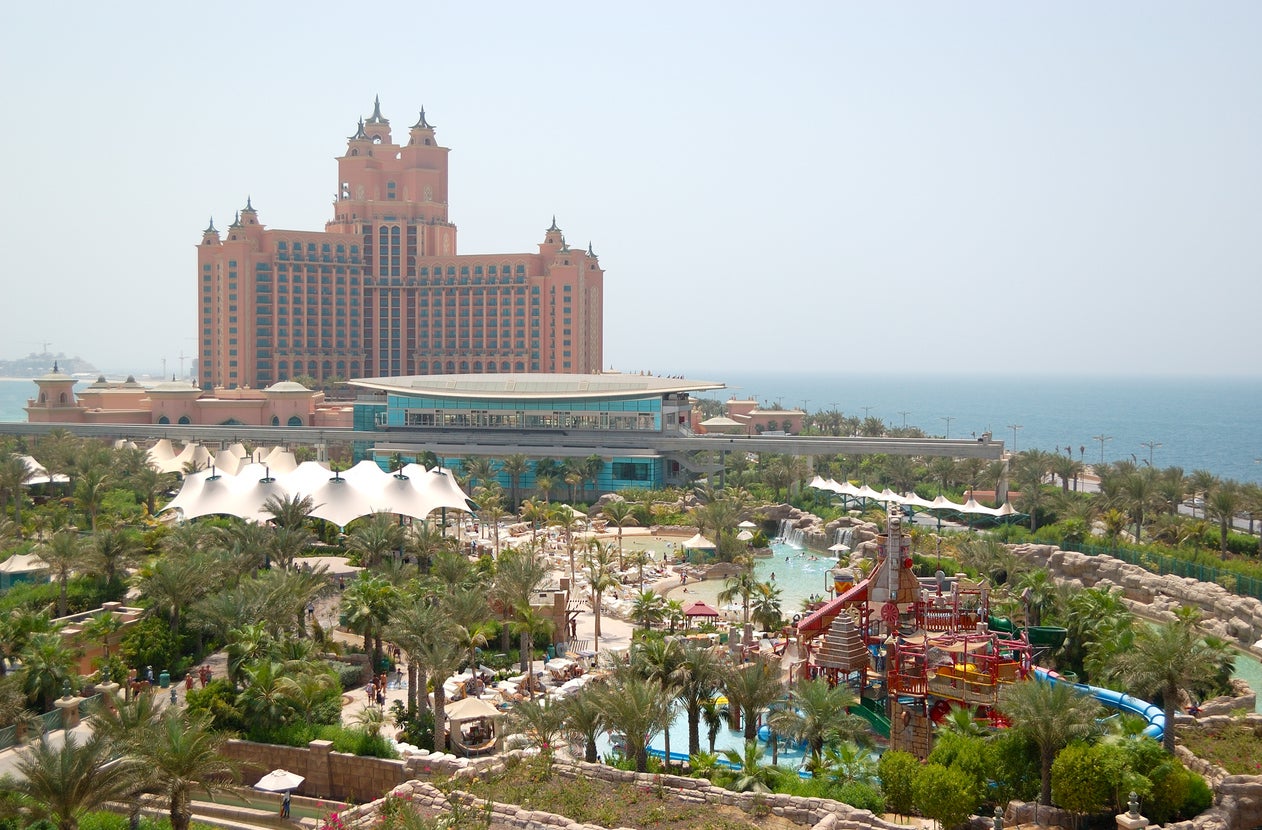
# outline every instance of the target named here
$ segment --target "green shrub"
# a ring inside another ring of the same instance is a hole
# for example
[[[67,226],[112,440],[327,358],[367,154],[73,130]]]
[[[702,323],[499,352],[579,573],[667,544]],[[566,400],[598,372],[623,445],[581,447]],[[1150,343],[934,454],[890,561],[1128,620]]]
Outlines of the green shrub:
[[[334,750],[354,754],[360,756],[392,759],[399,758],[389,740],[374,730],[362,728],[338,728],[332,739],[327,737],[328,732],[336,727],[323,727],[319,729],[321,737],[332,740]]]
[[[919,760],[909,753],[896,750],[884,752],[878,763],[878,772],[887,804],[890,810],[901,815],[910,815],[914,807],[914,792],[915,782],[921,767]]]
[[[1109,805],[1116,790],[1115,781],[1120,779],[1124,771],[1113,760],[1121,761],[1117,756],[1099,751],[1102,747],[1076,742],[1064,748],[1057,754],[1051,769],[1051,784],[1053,801],[1063,808],[1079,814],[1090,814],[1103,811]]]
[[[357,689],[363,684],[363,667],[354,663],[330,660],[328,664],[337,674],[337,683],[342,686],[342,691],[349,691]]]
[[[247,726],[242,713],[236,706],[236,691],[226,679],[214,679],[203,688],[195,688],[187,693],[187,709],[191,712],[204,711],[211,715],[213,728],[220,731],[241,732],[246,731]]]
[[[181,641],[178,636],[171,634],[168,622],[164,619],[155,616],[143,619],[130,628],[123,637],[120,646],[120,653],[129,665],[143,674],[147,666],[152,666],[156,675],[162,671],[175,668],[182,655]]]
[[[885,799],[879,790],[865,782],[851,781],[839,788],[836,799],[859,809],[869,810],[879,816],[885,812]]]
[[[936,764],[927,764],[919,770],[913,788],[914,805],[920,813],[939,822],[942,827],[951,828],[963,823],[978,807],[981,803],[972,790],[972,780],[963,772]]]

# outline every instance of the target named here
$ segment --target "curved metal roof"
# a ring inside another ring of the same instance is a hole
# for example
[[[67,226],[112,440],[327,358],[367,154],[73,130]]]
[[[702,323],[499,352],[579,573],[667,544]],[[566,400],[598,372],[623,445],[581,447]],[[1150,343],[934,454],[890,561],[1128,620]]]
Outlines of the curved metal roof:
[[[453,398],[521,399],[580,398],[587,399],[641,397],[724,388],[725,384],[717,382],[633,374],[608,373],[594,374],[462,374],[367,378],[349,381],[351,385],[402,395]]]

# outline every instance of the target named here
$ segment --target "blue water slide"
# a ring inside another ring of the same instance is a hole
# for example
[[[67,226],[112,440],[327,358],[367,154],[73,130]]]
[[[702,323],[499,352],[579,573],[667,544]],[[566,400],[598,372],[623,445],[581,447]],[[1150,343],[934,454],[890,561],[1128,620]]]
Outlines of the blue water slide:
[[[1160,706],[1114,690],[1078,683],[1073,683],[1048,670],[1036,666],[1032,669],[1036,677],[1054,684],[1064,683],[1072,686],[1083,694],[1089,695],[1107,706],[1146,718],[1148,725],[1142,734],[1158,741],[1163,739],[1166,720],[1164,712]]]

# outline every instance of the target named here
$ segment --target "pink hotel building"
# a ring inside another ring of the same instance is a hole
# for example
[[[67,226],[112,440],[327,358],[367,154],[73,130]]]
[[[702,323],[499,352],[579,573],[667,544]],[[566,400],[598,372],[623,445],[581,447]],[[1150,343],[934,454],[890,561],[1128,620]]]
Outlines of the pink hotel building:
[[[554,219],[536,253],[458,255],[456,226],[449,219],[448,149],[439,145],[423,110],[401,146],[395,143],[378,101],[370,118],[361,121],[338,162],[338,185],[333,217],[323,232],[265,229],[249,199],[223,237],[213,223],[203,232],[198,251],[199,352],[198,377],[202,388],[260,388],[304,374],[321,381],[333,378],[470,373],[591,373],[602,369],[603,272],[592,249],[570,249]]]

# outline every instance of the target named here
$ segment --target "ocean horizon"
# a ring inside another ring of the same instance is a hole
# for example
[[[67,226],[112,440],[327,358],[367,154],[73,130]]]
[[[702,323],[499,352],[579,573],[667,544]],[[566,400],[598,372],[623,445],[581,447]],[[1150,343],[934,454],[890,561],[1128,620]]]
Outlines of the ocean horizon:
[[[1131,460],[1161,468],[1179,466],[1186,474],[1203,469],[1225,479],[1262,484],[1262,377],[1005,377],[969,375],[805,373],[688,371],[688,376],[727,384],[724,389],[699,395],[720,400],[731,397],[752,398],[766,405],[815,411],[837,409],[846,415],[877,417],[890,426],[916,426],[932,437],[979,437],[986,432],[1011,447],[1019,451],[1034,448],[1064,453],[1066,447],[1089,464],[1104,461]],[[25,421],[24,405],[37,389],[30,380],[0,380],[0,423]]]

